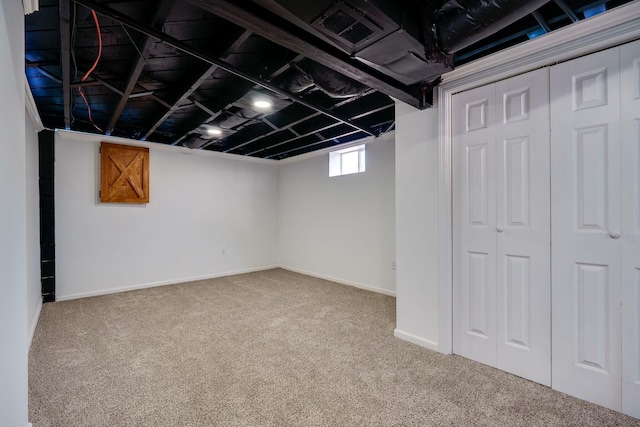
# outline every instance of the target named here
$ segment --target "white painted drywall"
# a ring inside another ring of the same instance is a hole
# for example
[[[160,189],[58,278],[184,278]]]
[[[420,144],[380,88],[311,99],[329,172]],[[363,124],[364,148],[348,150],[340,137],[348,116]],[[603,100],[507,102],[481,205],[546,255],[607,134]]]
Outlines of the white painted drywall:
[[[0,419],[1,425],[21,427],[26,426],[28,421],[27,367],[28,335],[27,309],[26,224],[26,187],[24,105],[24,21],[22,3],[17,1],[1,1],[0,6],[0,57],[2,61],[0,68],[0,127],[2,134],[0,145]]]
[[[284,268],[390,294],[395,294],[395,274],[391,264],[395,259],[394,142],[389,138],[380,138],[366,146],[366,172],[329,178],[328,154],[284,164],[279,167],[279,245],[280,263]]]
[[[438,337],[438,173],[438,110],[434,108],[421,111],[400,102],[396,102],[396,168],[396,255],[397,321],[395,335],[399,337],[433,349],[437,349]]]
[[[277,166],[273,163],[258,163],[214,153],[147,144],[150,148],[150,203],[145,205],[109,204],[99,202],[99,141],[133,144],[133,141],[57,131],[55,140],[56,254],[56,291],[58,300],[109,293],[136,288],[173,283],[266,268],[277,265]]]
[[[27,112],[25,110],[25,131],[26,171],[26,201],[27,257],[26,261],[27,271],[27,317],[29,324],[29,343],[36,326],[42,304],[41,289],[40,255],[39,210],[39,166],[38,143],[38,134]]]

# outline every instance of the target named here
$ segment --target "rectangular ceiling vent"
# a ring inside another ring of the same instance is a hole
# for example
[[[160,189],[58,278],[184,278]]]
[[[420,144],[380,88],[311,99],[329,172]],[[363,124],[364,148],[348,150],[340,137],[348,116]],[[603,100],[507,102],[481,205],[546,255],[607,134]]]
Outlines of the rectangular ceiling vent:
[[[356,52],[371,42],[378,39],[383,36],[383,28],[378,25],[368,18],[367,15],[345,2],[340,1],[335,3],[324,13],[312,23],[312,26],[332,38],[349,47],[352,53]]]

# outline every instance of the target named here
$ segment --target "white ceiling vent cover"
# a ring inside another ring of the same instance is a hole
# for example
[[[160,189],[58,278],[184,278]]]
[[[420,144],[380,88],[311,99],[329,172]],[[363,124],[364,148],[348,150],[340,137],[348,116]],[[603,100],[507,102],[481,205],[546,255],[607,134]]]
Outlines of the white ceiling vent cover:
[[[360,47],[366,45],[369,41],[380,37],[383,33],[383,29],[372,21],[366,15],[347,3],[343,2],[337,2],[330,7],[327,11],[313,22],[312,26],[329,36],[333,38],[337,38],[344,43],[356,50]]]

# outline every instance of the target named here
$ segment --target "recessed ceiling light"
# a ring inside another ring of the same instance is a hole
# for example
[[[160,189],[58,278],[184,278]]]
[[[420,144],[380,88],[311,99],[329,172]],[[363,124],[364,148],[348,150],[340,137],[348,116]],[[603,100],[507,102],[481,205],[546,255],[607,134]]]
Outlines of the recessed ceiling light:
[[[264,100],[255,100],[253,104],[255,108],[266,109],[272,107],[272,103],[270,101]]]
[[[207,131],[208,134],[212,136],[219,136],[223,133],[222,132],[220,129],[216,128],[209,128]]]

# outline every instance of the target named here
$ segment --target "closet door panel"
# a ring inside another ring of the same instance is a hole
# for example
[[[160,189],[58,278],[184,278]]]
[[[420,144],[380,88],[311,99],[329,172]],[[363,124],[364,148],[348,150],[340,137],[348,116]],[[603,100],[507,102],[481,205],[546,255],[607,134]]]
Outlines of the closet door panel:
[[[622,412],[640,419],[640,40],[621,47],[620,61],[621,67],[621,87],[622,162],[621,166],[622,180],[622,231],[621,235],[622,255],[622,370]]]
[[[542,69],[496,83],[497,100],[496,149],[497,207],[496,215],[497,247],[497,368],[549,386],[551,379],[550,249],[550,171],[548,69]]]
[[[452,108],[456,119],[453,129],[453,158],[455,163],[453,179],[454,245],[454,341],[454,353],[496,367],[495,298],[496,265],[495,176],[495,122],[493,105],[495,99],[494,86],[476,89],[454,96]]]
[[[620,280],[621,276],[620,259],[621,202],[620,198],[619,59],[618,49],[612,49],[552,67],[551,72],[551,104],[552,254],[552,319],[552,356],[553,388],[610,408],[620,410],[621,401]]]

